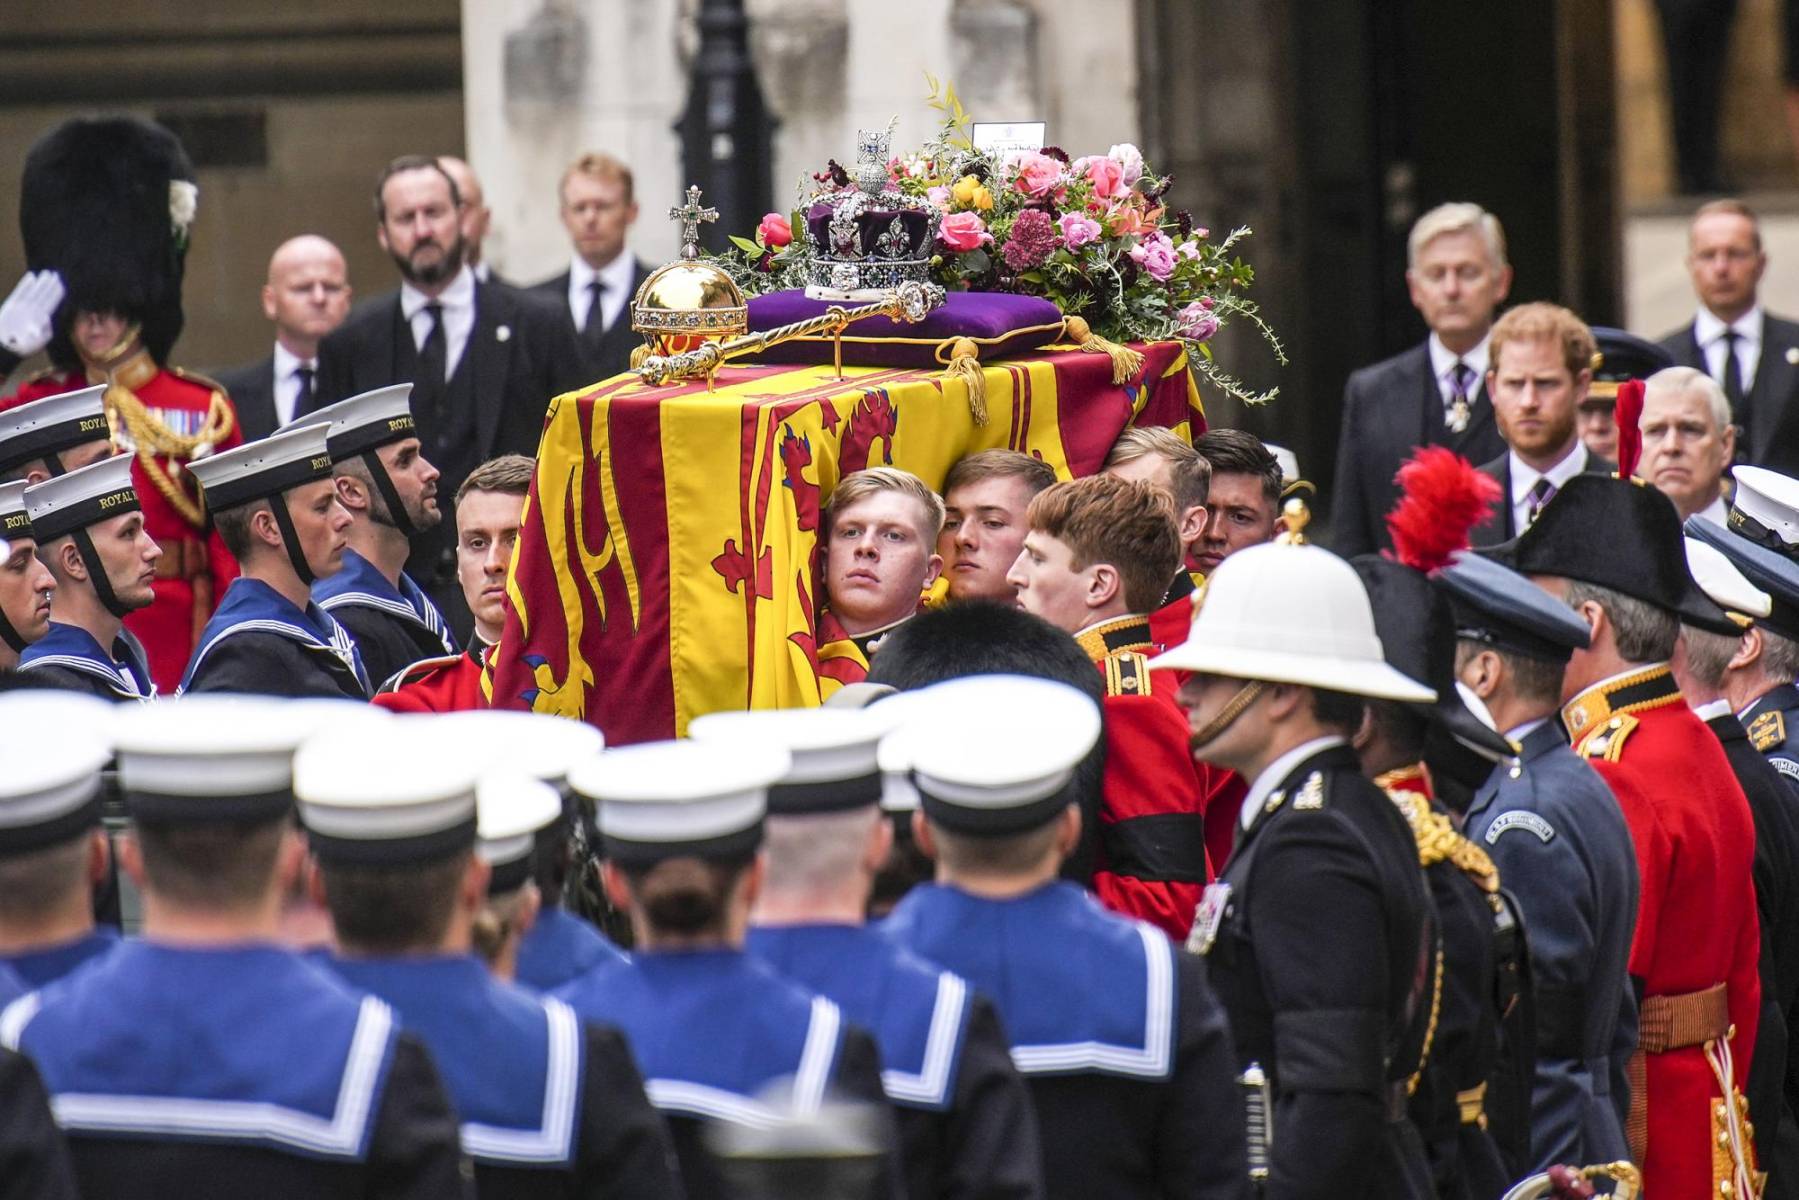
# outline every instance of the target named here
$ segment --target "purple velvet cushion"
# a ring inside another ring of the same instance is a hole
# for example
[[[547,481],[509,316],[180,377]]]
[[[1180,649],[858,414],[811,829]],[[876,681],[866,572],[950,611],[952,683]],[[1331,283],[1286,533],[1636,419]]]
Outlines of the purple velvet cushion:
[[[954,292],[922,322],[913,324],[875,316],[851,323],[843,333],[843,362],[852,365],[916,368],[941,367],[947,363],[954,339],[967,338],[975,342],[983,361],[1024,353],[1061,340],[1062,315],[1054,303],[1041,298],[1002,293]],[[832,303],[807,299],[802,290],[788,290],[749,299],[749,330],[757,332],[826,314]],[[781,343],[757,357],[756,361],[775,363],[816,363],[833,361],[832,338],[825,334]]]

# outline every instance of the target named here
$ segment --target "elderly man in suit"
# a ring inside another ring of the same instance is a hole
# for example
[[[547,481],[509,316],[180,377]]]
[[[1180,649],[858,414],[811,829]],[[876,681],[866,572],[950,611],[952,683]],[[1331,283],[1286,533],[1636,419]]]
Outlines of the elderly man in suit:
[[[1431,331],[1423,344],[1352,374],[1346,388],[1331,514],[1331,546],[1345,557],[1391,548],[1383,519],[1399,498],[1394,473],[1418,445],[1445,445],[1477,463],[1503,451],[1485,382],[1489,360],[1488,338],[1496,310],[1508,292],[1512,277],[1499,220],[1475,204],[1452,202],[1430,210],[1416,222],[1409,237],[1407,279],[1411,298]]]
[[[378,239],[401,273],[401,288],[358,305],[344,325],[321,342],[318,393],[303,413],[347,397],[400,382],[413,382],[412,407],[425,456],[441,470],[440,490],[451,495],[475,465],[501,453],[535,454],[549,400],[589,381],[572,334],[557,312],[541,300],[502,285],[480,283],[466,262],[459,191],[436,158],[406,155],[391,162],[378,179],[375,201]],[[418,538],[406,571],[442,606],[461,636],[471,625],[454,578],[453,535],[441,525]]]
[[[263,312],[276,328],[273,353],[255,362],[218,371],[217,378],[234,400],[245,440],[261,439],[309,408],[316,391],[319,342],[346,320],[352,295],[345,259],[338,247],[323,237],[307,234],[288,239],[273,252],[261,297]]]
[[[1569,480],[1580,473],[1611,473],[1616,465],[1591,453],[1578,435],[1577,412],[1592,385],[1596,342],[1590,329],[1574,313],[1560,306],[1538,301],[1511,309],[1493,328],[1488,384],[1505,450],[1480,468],[1501,484],[1501,499],[1490,518],[1471,533],[1474,546],[1494,545],[1526,530]]]
[[[1740,201],[1724,198],[1699,207],[1690,228],[1687,264],[1700,303],[1693,322],[1663,338],[1661,344],[1679,365],[1701,369],[1722,386],[1738,429],[1735,446],[1740,460],[1790,474],[1799,473],[1799,325],[1765,312],[1758,299],[1758,287],[1768,263],[1755,212]]]
[[[590,152],[567,167],[559,186],[561,219],[574,247],[569,270],[530,289],[561,307],[579,340],[591,379],[604,379],[627,369],[632,348],[638,342],[630,327],[630,302],[650,268],[630,254],[625,241],[638,213],[630,167],[608,155]]]

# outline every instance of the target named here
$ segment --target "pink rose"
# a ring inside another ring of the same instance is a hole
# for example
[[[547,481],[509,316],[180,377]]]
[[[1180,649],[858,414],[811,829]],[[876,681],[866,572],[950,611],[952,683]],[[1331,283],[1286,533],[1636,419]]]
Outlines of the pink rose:
[[[1172,243],[1165,235],[1158,232],[1150,235],[1131,249],[1129,253],[1133,261],[1159,282],[1167,280],[1175,268],[1175,253]]]
[[[1181,337],[1196,341],[1205,341],[1215,334],[1219,327],[1219,321],[1209,312],[1212,306],[1209,299],[1202,299],[1188,304],[1177,312],[1177,332]]]
[[[779,213],[771,212],[763,217],[758,227],[758,240],[771,249],[779,249],[792,243],[792,232],[789,220]]]
[[[1066,248],[1072,250],[1100,239],[1102,231],[1098,222],[1088,217],[1075,213],[1066,213],[1059,219],[1059,228]]]
[[[938,240],[949,249],[958,253],[974,250],[985,244],[990,244],[992,239],[980,217],[971,211],[945,215],[940,226]]]
[[[1181,242],[1176,249],[1177,254],[1183,259],[1196,260],[1201,257],[1201,250],[1197,241],[1190,240]]]
[[[1086,159],[1086,174],[1097,196],[1108,199],[1122,195],[1129,189],[1125,182],[1123,169],[1117,161],[1107,157],[1093,157]]]
[[[927,188],[926,197],[929,202],[943,211],[948,211],[953,198],[951,189],[946,186],[938,185]]]
[[[1031,152],[1022,155],[1018,161],[1018,171],[1014,185],[1020,193],[1038,198],[1053,189],[1061,179],[1062,167],[1058,161],[1040,153]]]
[[[1144,174],[1144,160],[1141,152],[1133,143],[1114,144],[1108,151],[1108,158],[1120,165],[1124,184],[1128,186],[1133,185]]]

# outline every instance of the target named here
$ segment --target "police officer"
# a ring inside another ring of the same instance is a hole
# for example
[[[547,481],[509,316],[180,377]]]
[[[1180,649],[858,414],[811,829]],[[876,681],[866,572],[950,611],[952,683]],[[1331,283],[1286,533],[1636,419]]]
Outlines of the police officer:
[[[143,936],[0,1012],[0,1042],[33,1058],[55,1103],[85,1195],[294,1198],[339,1195],[437,1198],[464,1195],[456,1121],[426,1052],[382,1001],[358,994],[275,943],[281,899],[301,869],[303,850],[293,823],[292,752],[316,719],[296,706],[243,697],[195,697],[130,708],[115,721],[114,738],[124,799],[135,825],[121,858],[144,896]]]
[[[1450,597],[1456,627],[1458,676],[1519,750],[1516,762],[1499,763],[1473,797],[1462,831],[1493,860],[1523,912],[1535,995],[1536,1059],[1528,1113],[1528,1174],[1555,1164],[1609,1162],[1630,1157],[1623,1126],[1627,1107],[1626,1067],[1635,1045],[1635,999],[1626,975],[1638,894],[1636,859],[1622,811],[1602,780],[1569,749],[1558,722],[1562,673],[1572,649],[1588,645],[1587,625],[1527,579],[1485,558],[1465,555],[1432,577]]]
[[[838,1005],[785,978],[743,950],[744,926],[764,869],[759,855],[768,787],[782,778],[790,765],[787,751],[756,744],[722,746],[682,740],[612,750],[571,770],[569,784],[597,804],[607,891],[632,918],[636,946],[631,960],[603,965],[553,993],[584,1018],[618,1026],[629,1040],[652,1101],[669,1121],[687,1196],[705,1198],[734,1195],[704,1140],[704,1123],[767,1124],[787,1111],[810,1117],[833,1095],[874,1106],[884,1127],[890,1176],[882,1195],[904,1195],[875,1042],[868,1033],[848,1023]]]
[[[351,632],[376,686],[416,661],[458,653],[449,626],[439,608],[404,571],[414,535],[434,527],[442,520],[436,495],[437,470],[423,456],[410,405],[411,384],[396,384],[352,397],[300,417],[293,425],[330,422],[329,447],[338,494],[351,518],[342,571],[316,580],[313,599]]]
[[[330,965],[349,985],[392,1004],[399,1024],[422,1040],[442,1072],[461,1123],[462,1147],[474,1162],[477,1193],[484,1198],[558,1196],[659,1197],[677,1187],[666,1131],[648,1101],[624,1041],[615,1030],[583,1025],[566,1004],[534,997],[494,979],[473,952],[472,929],[487,897],[492,868],[475,853],[478,809],[487,809],[489,826],[505,824],[499,812],[557,799],[547,786],[523,776],[483,775],[484,759],[467,754],[457,732],[430,718],[404,722],[371,714],[369,719],[335,724],[304,744],[294,761],[294,785],[315,862],[314,893],[331,913],[340,952]]]
[[[1268,1196],[1425,1197],[1432,1189],[1407,1107],[1407,1082],[1419,1068],[1432,1007],[1430,988],[1438,937],[1412,831],[1391,800],[1363,776],[1349,739],[1362,724],[1365,697],[1428,704],[1436,693],[1398,673],[1383,660],[1366,593],[1350,565],[1317,546],[1260,545],[1241,550],[1216,568],[1187,642],[1150,664],[1195,672],[1181,688],[1196,755],[1239,772],[1249,782],[1232,859],[1203,901],[1188,945],[1208,956],[1208,975],[1224,1000],[1245,1085],[1266,1084],[1265,1108],[1273,1144],[1263,1159],[1251,1154]]]
[[[888,720],[878,711],[802,710],[711,714],[691,723],[689,735],[702,741],[738,739],[782,745],[793,755],[788,773],[769,790],[766,851],[769,869],[753,910],[747,949],[788,977],[838,1003],[849,1021],[874,1033],[881,1054],[884,1088],[896,1111],[910,1196],[1015,1198],[1043,1196],[1043,1165],[1034,1113],[993,1007],[959,977],[925,962],[863,924],[874,873],[892,840],[880,810],[883,782],[877,758]]]
[[[1044,1152],[1044,1180],[1049,1197],[1224,1197],[1241,1195],[1246,1171],[1244,1132],[1232,1077],[1229,1029],[1200,962],[1180,953],[1156,927],[1103,910],[1076,885],[1057,879],[1062,860],[1078,840],[1082,809],[1074,791],[1077,767],[1101,736],[1100,711],[1084,694],[1059,683],[1008,676],[979,676],[945,682],[913,693],[912,718],[893,735],[905,737],[921,808],[913,823],[921,848],[937,861],[937,882],[913,889],[894,909],[882,928],[905,948],[964,977],[995,1005],[1035,1106]]]
[[[132,483],[130,458],[107,458],[27,487],[23,497],[42,559],[55,577],[57,600],[47,634],[21,652],[19,669],[41,684],[87,692],[114,701],[143,701],[155,693],[143,646],[124,626],[124,616],[151,603],[160,549],[145,529],[139,496]]]
[[[222,691],[366,700],[370,687],[354,642],[343,628],[310,598],[310,582],[340,570],[349,518],[336,499],[326,447],[326,425],[318,424],[281,431],[264,439],[195,461],[189,468],[200,482],[214,525],[242,568],[204,629],[181,685],[184,692]]]

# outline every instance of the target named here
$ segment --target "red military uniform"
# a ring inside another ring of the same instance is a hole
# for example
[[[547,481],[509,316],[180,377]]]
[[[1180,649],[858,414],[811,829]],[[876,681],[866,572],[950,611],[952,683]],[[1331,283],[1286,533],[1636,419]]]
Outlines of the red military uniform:
[[[1627,1131],[1650,1198],[1744,1196],[1740,1173],[1753,1172],[1753,1149],[1744,1127],[1748,1114],[1741,1096],[1755,1044],[1760,999],[1758,919],[1752,874],[1754,831],[1749,807],[1716,737],[1687,707],[1666,665],[1654,665],[1599,683],[1568,702],[1561,713],[1576,752],[1593,766],[1615,793],[1629,825],[1639,863],[1642,890],[1628,971],[1645,985]],[[1731,1089],[1727,1110],[1719,1077],[1727,1076]]]
[[[227,586],[238,574],[237,564],[215,533],[209,533],[194,483],[179,464],[194,453],[178,453],[198,438],[206,451],[227,449],[242,443],[236,415],[222,388],[205,378],[160,366],[142,349],[113,368],[109,377],[96,369],[86,374],[53,372],[32,379],[0,404],[0,410],[101,382],[113,383],[106,397],[115,448],[137,454],[131,475],[142,505],[146,530],[164,552],[156,567],[154,603],[126,617],[125,624],[146,648],[152,678],[161,692],[172,693],[179,684],[200,632]]]
[[[384,683],[371,701],[376,705],[397,713],[442,713],[487,708],[489,704],[481,685],[486,648],[479,657],[469,650],[457,655],[426,659],[408,666]]]
[[[1148,654],[1155,651],[1147,617],[1131,615],[1084,629],[1076,638],[1105,677],[1106,764],[1102,788],[1098,853],[1091,887],[1107,908],[1150,922],[1179,940],[1188,936],[1201,892],[1212,874],[1205,852],[1203,802],[1208,788],[1188,749],[1188,721],[1174,700],[1175,683],[1166,673],[1149,671]]]

